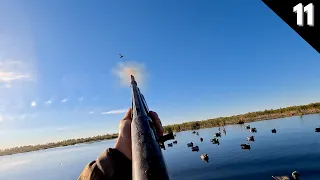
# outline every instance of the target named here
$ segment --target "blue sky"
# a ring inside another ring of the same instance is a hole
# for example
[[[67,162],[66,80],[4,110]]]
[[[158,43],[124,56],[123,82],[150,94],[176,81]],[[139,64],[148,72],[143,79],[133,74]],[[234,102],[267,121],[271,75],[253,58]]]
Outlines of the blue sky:
[[[136,62],[144,67],[144,80],[141,90],[145,95],[149,108],[158,112],[164,124],[179,123],[185,121],[198,120],[247,112],[315,102],[320,100],[320,87],[319,54],[260,1],[234,1],[222,2],[205,0],[201,1],[102,1],[70,1],[11,0],[13,1],[0,1],[0,148],[22,145],[41,143],[77,137],[83,137],[117,132],[119,121],[123,115],[122,110],[130,107],[131,97],[129,85],[123,86],[112,71],[120,63]],[[125,57],[120,59],[118,53],[122,53]]]

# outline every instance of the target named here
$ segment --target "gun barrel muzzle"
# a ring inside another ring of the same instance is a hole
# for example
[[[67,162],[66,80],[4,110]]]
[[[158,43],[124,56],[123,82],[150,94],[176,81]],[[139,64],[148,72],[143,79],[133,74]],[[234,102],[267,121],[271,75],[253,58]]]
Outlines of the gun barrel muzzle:
[[[136,84],[137,86],[137,84],[133,75],[131,75],[131,84]]]

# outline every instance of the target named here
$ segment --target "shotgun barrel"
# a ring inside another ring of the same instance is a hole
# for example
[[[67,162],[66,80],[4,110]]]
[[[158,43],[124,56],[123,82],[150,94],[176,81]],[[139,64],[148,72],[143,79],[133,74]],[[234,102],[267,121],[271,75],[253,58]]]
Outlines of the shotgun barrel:
[[[148,116],[149,110],[145,100],[138,87],[133,75],[131,75],[132,102],[132,121],[131,126],[132,148],[132,179],[135,180],[168,180],[170,179],[162,153],[161,148],[165,149],[164,142],[170,139],[174,139],[172,132],[166,135],[159,137],[157,135],[156,129],[151,118]]]

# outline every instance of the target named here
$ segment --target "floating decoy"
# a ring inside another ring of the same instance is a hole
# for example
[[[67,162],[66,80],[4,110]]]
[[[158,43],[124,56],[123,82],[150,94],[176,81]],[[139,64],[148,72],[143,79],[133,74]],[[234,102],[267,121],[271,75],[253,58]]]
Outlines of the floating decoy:
[[[193,143],[191,142],[192,143],[188,143],[187,146],[189,147],[193,147]]]
[[[292,178],[298,180],[300,175],[299,174],[297,171],[293,171],[295,172],[292,172]]]
[[[249,136],[251,137],[247,137],[247,141],[255,141],[254,136]]]
[[[193,147],[192,146],[192,151],[199,151],[199,147],[197,146]]]
[[[251,149],[250,145],[248,144],[241,144],[241,148],[244,149]]]
[[[257,129],[256,128],[252,128],[251,127],[250,132],[257,132]]]
[[[208,154],[203,154],[200,156],[203,161],[208,162],[209,160]]]
[[[209,140],[214,144],[218,144],[219,146],[219,139],[215,138]]]
[[[288,176],[272,176],[273,179],[278,180],[293,180],[291,179],[295,180],[299,180],[299,176],[300,176],[298,172],[296,171],[294,171],[293,173],[292,171],[291,178]]]

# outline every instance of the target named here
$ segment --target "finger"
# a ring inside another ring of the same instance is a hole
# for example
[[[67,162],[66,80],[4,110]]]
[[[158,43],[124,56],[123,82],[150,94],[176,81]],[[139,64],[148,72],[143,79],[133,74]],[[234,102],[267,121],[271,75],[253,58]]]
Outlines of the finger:
[[[149,111],[149,115],[152,120],[154,125],[157,132],[158,137],[159,136],[163,136],[164,130],[162,126],[162,125],[161,121],[157,113],[153,111]]]
[[[132,110],[133,109],[129,108],[128,109],[123,119],[123,120],[127,120],[132,121],[132,115],[131,117],[132,111]]]

